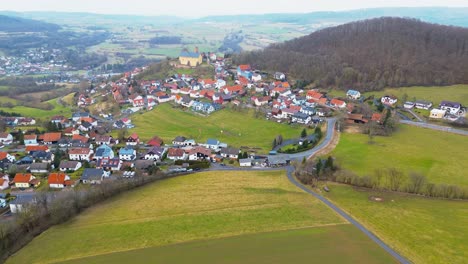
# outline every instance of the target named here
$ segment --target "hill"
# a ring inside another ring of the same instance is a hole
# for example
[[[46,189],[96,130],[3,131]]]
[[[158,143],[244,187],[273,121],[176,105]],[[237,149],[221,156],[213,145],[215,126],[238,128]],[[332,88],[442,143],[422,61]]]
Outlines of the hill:
[[[56,31],[60,29],[61,27],[57,25],[40,21],[35,20],[16,17],[12,17],[3,15],[0,15],[0,31],[7,32],[37,32]]]
[[[279,44],[273,44],[264,50],[243,53],[235,56],[234,61],[238,63],[250,63],[256,68],[284,71],[298,78],[313,81],[316,85],[325,87],[332,86],[343,88],[354,87],[362,91],[382,89],[389,86],[396,87],[416,85],[447,85],[459,83],[468,83],[468,75],[463,67],[468,63],[468,28],[448,26],[427,23],[414,19],[385,17],[380,18],[354,22],[317,31],[307,36],[298,38]]]

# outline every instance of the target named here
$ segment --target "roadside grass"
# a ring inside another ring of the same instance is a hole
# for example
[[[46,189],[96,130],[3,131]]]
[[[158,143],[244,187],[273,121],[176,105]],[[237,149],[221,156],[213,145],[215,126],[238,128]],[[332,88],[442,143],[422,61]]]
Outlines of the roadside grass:
[[[398,132],[390,137],[374,137],[375,144],[368,144],[369,139],[367,135],[342,133],[339,144],[331,154],[337,159],[337,163],[344,169],[349,170],[361,176],[367,175],[373,176],[376,169],[382,169],[395,168],[405,173],[416,172],[424,174],[431,183],[441,183],[468,186],[468,179],[465,172],[468,171],[468,164],[466,161],[466,155],[468,147],[468,138],[464,136],[411,126],[405,125],[401,125]]]
[[[359,189],[344,185],[332,184],[330,187],[331,191],[324,195],[350,214],[385,242],[408,258],[414,263],[465,263],[468,256],[468,224],[468,202],[424,198],[412,195],[382,192]],[[383,199],[379,203],[370,197],[377,197]]]
[[[301,127],[294,127],[269,121],[263,118],[259,119],[254,118],[252,112],[238,112],[228,109],[224,109],[216,112],[207,117],[201,116],[194,113],[190,110],[184,111],[180,109],[175,109],[169,104],[161,104],[151,111],[140,114],[136,114],[131,117],[133,123],[136,127],[130,130],[130,133],[136,132],[143,140],[147,140],[157,135],[163,138],[165,142],[171,142],[177,136],[184,136],[192,138],[199,142],[204,142],[209,138],[215,138],[230,145],[238,147],[244,146],[260,148],[260,152],[265,153],[271,150],[272,142],[277,135],[282,135],[284,139],[300,137]]]
[[[147,263],[150,258],[152,263],[249,263],[253,264],[288,263],[311,263],[311,260],[316,259],[323,263],[397,263],[392,258],[355,227],[348,225],[337,225],[302,229],[253,234],[225,238],[191,242],[160,247],[153,247],[109,254],[73,260],[64,262],[69,264],[90,263]]]
[[[330,225],[349,225],[346,221],[334,213],[323,204],[297,188],[288,181],[284,171],[237,171],[233,172],[206,172],[164,180],[133,190],[90,208],[69,222],[51,228],[37,237],[25,247],[9,259],[8,263],[41,263],[61,261],[122,251],[173,244],[189,241],[218,238],[248,234],[302,228],[309,228]],[[359,243],[348,237],[351,243]],[[333,242],[331,247],[337,246]]]

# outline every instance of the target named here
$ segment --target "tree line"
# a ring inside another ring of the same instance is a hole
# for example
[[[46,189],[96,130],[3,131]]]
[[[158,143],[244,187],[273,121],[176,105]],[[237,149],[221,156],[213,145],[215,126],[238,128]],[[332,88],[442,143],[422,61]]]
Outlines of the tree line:
[[[254,68],[286,72],[299,79],[310,81],[317,87],[334,87],[343,89],[354,88],[363,91],[378,90],[387,87],[396,87],[422,85],[446,85],[462,83],[468,83],[468,74],[464,69],[468,62],[468,29],[459,27],[436,25],[423,22],[413,19],[386,17],[360,21],[321,30],[304,37],[298,38],[279,44],[274,44],[263,50],[241,53],[233,56],[233,61],[237,64],[251,64]]]

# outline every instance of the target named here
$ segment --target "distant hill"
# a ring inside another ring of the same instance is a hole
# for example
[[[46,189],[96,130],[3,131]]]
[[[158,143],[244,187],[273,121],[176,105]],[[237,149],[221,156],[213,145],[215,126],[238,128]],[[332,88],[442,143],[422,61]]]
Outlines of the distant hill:
[[[16,17],[12,17],[3,15],[0,15],[0,31],[7,32],[36,32],[53,31],[58,31],[61,27],[57,25],[40,21]]]
[[[395,87],[415,85],[446,85],[458,83],[468,83],[468,72],[465,68],[468,64],[468,28],[430,24],[413,19],[393,18],[386,17],[360,21],[317,31],[309,35],[278,44],[274,44],[263,50],[242,53],[234,57],[235,63],[250,63],[256,68],[282,71],[287,72],[298,78],[313,81],[316,85],[324,87],[333,86],[345,89],[351,87],[358,88],[362,90],[375,90],[390,86]]]

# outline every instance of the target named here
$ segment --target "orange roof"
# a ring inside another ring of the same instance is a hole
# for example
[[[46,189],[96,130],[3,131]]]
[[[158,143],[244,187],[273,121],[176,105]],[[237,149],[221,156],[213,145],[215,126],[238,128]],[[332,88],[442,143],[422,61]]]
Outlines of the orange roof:
[[[330,101],[331,105],[339,105],[337,106],[345,104],[345,102],[341,100],[334,98]]]
[[[247,64],[245,65],[239,65],[240,70],[245,71],[252,69],[251,68],[251,66]]]
[[[129,138],[136,140],[140,138],[139,137],[136,133],[133,133]]]
[[[48,178],[48,184],[63,184],[65,183],[65,179],[66,177],[65,173],[51,173]]]
[[[7,152],[0,152],[0,160],[2,160],[6,158],[8,154]]]
[[[48,146],[43,145],[39,145],[37,146],[26,146],[25,152],[26,150],[26,152],[37,151],[46,151],[46,153],[49,149]]]
[[[323,97],[323,94],[317,92],[312,90],[309,90],[307,93],[307,97],[309,97],[315,100],[318,100]]]
[[[226,86],[225,89],[226,89],[230,92],[238,92],[243,90],[243,87],[240,85],[236,85],[234,86]]]
[[[327,98],[322,98],[317,101],[321,104],[326,104],[327,100]]]
[[[14,178],[14,182],[17,183],[29,183],[32,179],[32,174],[29,174],[17,173]]]
[[[90,149],[88,148],[73,148],[69,150],[69,154],[76,155],[85,155],[90,154]]]
[[[51,133],[45,133],[43,136],[43,141],[46,142],[55,142],[60,140],[61,138],[61,133],[59,132],[55,132]]]
[[[371,120],[374,121],[380,122],[382,118],[382,114],[377,113],[373,113]]]
[[[0,186],[4,186],[3,185],[6,180],[2,178],[0,178]]]
[[[25,135],[24,137],[24,140],[33,140],[37,139],[37,135],[33,134],[29,135]]]
[[[168,156],[175,156],[179,157],[184,155],[184,153],[185,153],[183,149],[177,148],[170,148],[168,151]]]
[[[76,134],[75,133],[72,137],[72,140],[79,140],[83,143],[86,143],[90,140],[87,137]]]
[[[79,120],[82,122],[87,121],[85,122],[93,123],[94,121],[94,119],[90,117],[83,117]]]
[[[291,105],[289,107],[290,109],[300,111],[301,110],[301,106]]]

